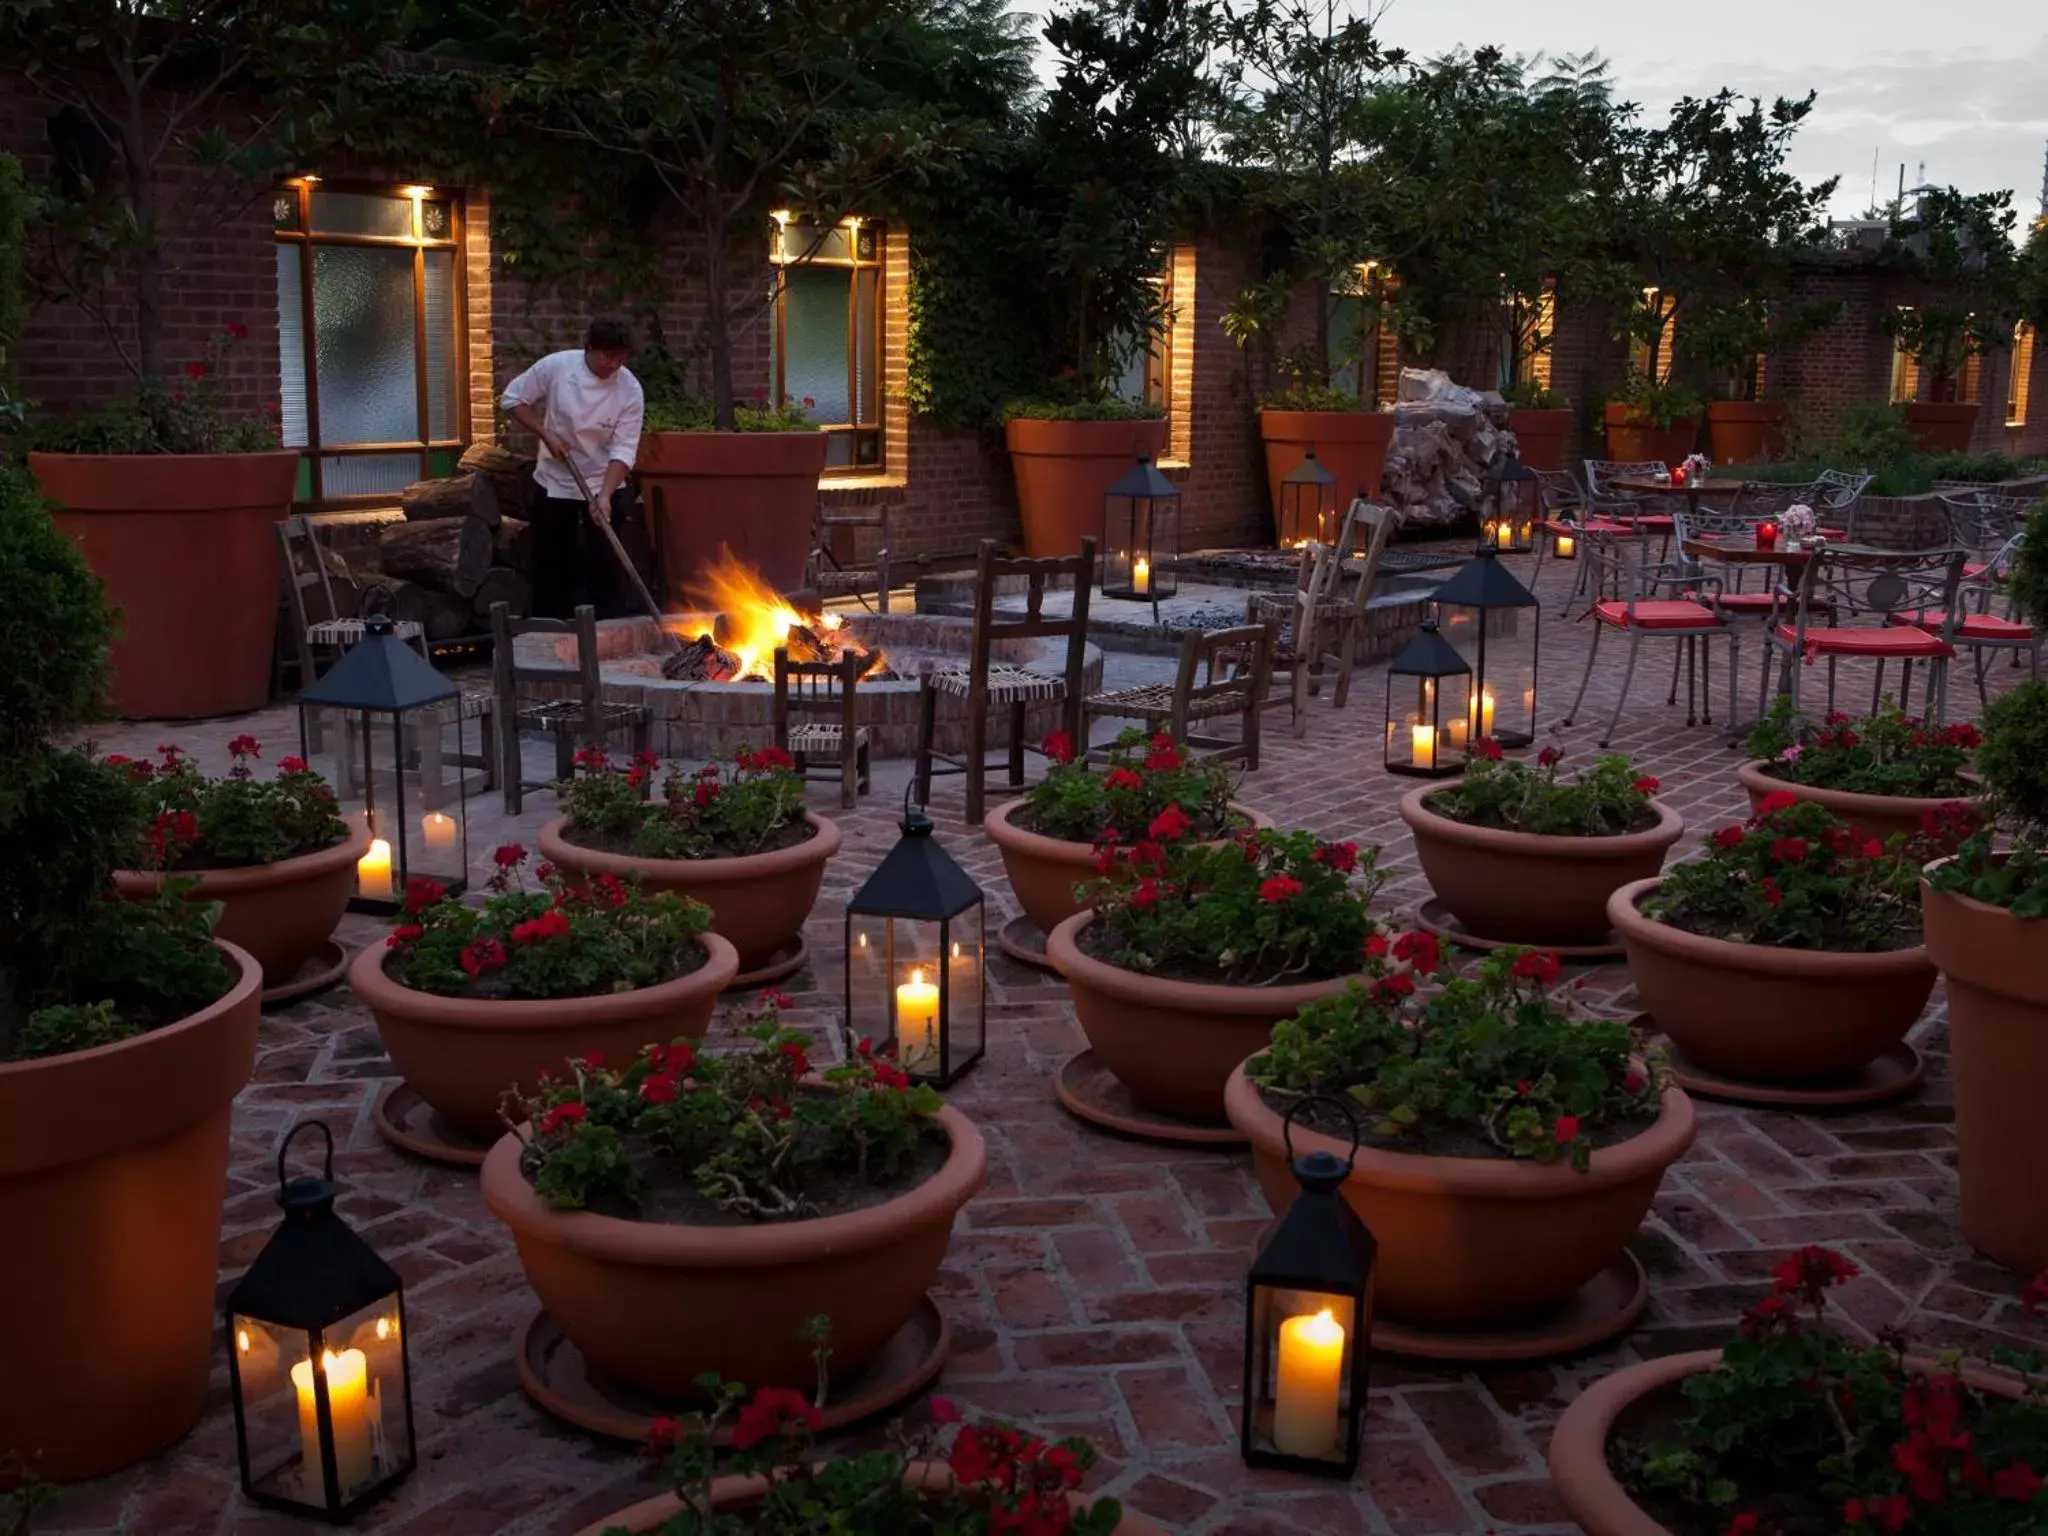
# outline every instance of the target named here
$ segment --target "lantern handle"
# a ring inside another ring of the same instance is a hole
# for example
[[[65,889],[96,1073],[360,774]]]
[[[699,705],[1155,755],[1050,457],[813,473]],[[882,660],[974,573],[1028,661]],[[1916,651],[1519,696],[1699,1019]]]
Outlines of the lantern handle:
[[[310,1129],[317,1129],[324,1139],[325,1147],[322,1177],[330,1186],[333,1182],[333,1167],[334,1145],[332,1133],[323,1120],[314,1119],[302,1122],[287,1135],[279,1150],[276,1167],[280,1191],[285,1190],[289,1184],[285,1170],[286,1160],[293,1142],[301,1133]]]
[[[1330,1105],[1341,1112],[1350,1129],[1350,1145],[1345,1162],[1345,1173],[1347,1177],[1353,1170],[1362,1139],[1362,1133],[1357,1115],[1349,1103],[1338,1097],[1326,1094],[1309,1094],[1301,1097],[1289,1108],[1283,1120],[1283,1143],[1288,1163],[1292,1166],[1296,1160],[1291,1138],[1297,1116],[1312,1104]]]

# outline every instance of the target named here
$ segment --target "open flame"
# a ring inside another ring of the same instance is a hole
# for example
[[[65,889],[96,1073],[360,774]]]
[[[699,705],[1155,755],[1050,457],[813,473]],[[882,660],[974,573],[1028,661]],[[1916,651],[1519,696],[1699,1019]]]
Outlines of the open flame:
[[[772,680],[774,652],[786,646],[793,660],[830,661],[845,653],[848,643],[840,637],[841,616],[828,612],[802,613],[722,545],[718,556],[684,592],[693,609],[668,617],[667,628],[684,637],[709,639],[737,659],[736,679]]]

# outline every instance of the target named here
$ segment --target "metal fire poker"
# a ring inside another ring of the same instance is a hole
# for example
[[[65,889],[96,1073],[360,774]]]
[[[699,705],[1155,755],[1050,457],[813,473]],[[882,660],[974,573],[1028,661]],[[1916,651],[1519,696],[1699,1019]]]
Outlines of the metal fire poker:
[[[667,640],[671,649],[680,653],[685,647],[681,637],[670,631],[665,621],[666,617],[628,555],[610,522],[592,517],[607,541],[620,567],[626,574],[649,616],[655,620],[658,632]],[[586,503],[586,511],[596,503],[589,486],[572,456],[560,460],[568,466]]]

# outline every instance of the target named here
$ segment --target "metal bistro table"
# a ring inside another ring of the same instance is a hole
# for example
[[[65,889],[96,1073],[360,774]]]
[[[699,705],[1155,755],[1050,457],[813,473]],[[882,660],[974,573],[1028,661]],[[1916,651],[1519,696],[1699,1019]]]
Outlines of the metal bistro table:
[[[1669,497],[1683,495],[1686,499],[1688,511],[1698,512],[1702,496],[1732,497],[1741,492],[1746,482],[1738,479],[1692,477],[1682,483],[1648,478],[1624,477],[1608,481],[1617,491],[1633,495]]]

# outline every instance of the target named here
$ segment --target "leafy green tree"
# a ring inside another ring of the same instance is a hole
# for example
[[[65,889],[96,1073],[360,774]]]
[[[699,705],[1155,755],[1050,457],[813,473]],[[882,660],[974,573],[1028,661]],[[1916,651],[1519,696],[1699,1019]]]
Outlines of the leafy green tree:
[[[2021,309],[2024,316],[2038,331],[2048,330],[2048,216],[2036,220],[2022,253],[2019,276]]]
[[[1955,398],[1958,378],[1969,359],[2008,343],[2027,298],[2021,260],[2012,238],[2016,218],[2010,190],[1966,195],[1951,187],[1924,189],[1912,211],[1895,214],[1884,254],[1890,267],[1915,282],[1919,303],[1887,309],[1882,326],[1919,365],[1930,400],[1945,401]]]

